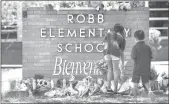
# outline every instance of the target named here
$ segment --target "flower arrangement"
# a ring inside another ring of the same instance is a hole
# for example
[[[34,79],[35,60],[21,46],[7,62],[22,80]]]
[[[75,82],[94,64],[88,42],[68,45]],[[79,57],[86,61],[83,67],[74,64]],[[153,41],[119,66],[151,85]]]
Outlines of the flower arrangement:
[[[107,75],[108,65],[104,59],[102,59],[98,61],[97,60],[95,68],[101,71],[103,75]]]
[[[157,80],[159,85],[159,89],[164,91],[164,93],[165,91],[167,95],[168,94],[169,86],[169,77],[168,73],[164,72],[163,73],[159,73],[161,74],[159,75]]]
[[[162,46],[160,44],[160,40],[161,32],[159,30],[153,29],[149,29],[149,39],[148,44],[149,44],[151,48],[153,53],[153,57],[157,56],[156,55],[156,53]]]
[[[157,80],[157,76],[158,77],[157,71],[156,71],[154,66],[151,66],[150,75],[150,80],[153,81]]]
[[[132,8],[143,7],[144,7],[145,3],[144,2],[146,1],[131,1],[130,3],[132,7]]]
[[[159,37],[161,36],[161,32],[158,30],[154,29],[150,29],[149,32],[149,41],[150,45],[156,49],[159,49],[160,47],[160,38]]]

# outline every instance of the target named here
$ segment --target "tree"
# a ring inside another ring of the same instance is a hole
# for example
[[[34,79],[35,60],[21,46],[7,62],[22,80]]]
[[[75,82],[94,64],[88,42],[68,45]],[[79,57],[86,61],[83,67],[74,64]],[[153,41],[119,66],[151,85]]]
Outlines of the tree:
[[[15,1],[9,1],[11,2],[7,1],[2,1],[2,16],[1,14],[2,20],[2,26],[7,26],[16,25],[17,23],[16,19],[17,21],[17,12],[16,14],[17,8],[17,2]]]

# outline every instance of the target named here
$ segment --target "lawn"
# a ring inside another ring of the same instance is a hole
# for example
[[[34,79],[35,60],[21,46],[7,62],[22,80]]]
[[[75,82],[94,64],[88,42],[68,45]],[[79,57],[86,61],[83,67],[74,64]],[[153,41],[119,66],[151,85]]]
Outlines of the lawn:
[[[3,102],[7,102],[14,103],[12,102],[19,103],[168,103],[168,95],[165,94],[161,92],[154,92],[156,97],[154,98],[156,99],[152,100],[148,97],[138,96],[137,99],[135,99],[127,95],[118,95],[106,94],[98,95],[87,97],[79,98],[81,97],[74,96],[58,97],[49,98],[47,97],[35,97],[19,98],[9,98],[3,99]]]

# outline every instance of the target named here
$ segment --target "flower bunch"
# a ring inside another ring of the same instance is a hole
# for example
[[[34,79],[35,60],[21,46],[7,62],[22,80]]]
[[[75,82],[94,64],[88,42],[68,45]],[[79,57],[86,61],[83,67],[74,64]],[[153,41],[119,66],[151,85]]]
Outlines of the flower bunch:
[[[126,11],[131,9],[131,3],[129,2],[121,2],[123,3],[119,3],[119,10],[123,10]]]
[[[164,90],[162,91],[166,92],[166,94],[169,92],[167,92],[169,89],[169,76],[167,72],[168,71],[161,73],[159,73],[157,81],[158,81],[159,86],[160,90]]]
[[[159,49],[161,47],[160,44],[160,38],[159,37],[161,36],[161,32],[158,30],[154,29],[150,29],[149,32],[149,42],[152,47],[156,49]]]
[[[112,10],[118,10],[116,11],[121,10],[122,10],[126,11],[132,9],[131,7],[131,3],[129,2],[125,2],[111,1],[105,1],[101,2],[101,5],[99,4],[96,9],[97,11],[98,9],[97,10],[98,6],[102,6],[99,8],[103,8],[102,9],[107,11]]]
[[[158,55],[156,55],[158,50],[162,48],[162,46],[160,44],[161,39],[160,41],[161,32],[159,30],[155,29],[151,29],[153,28],[149,29],[149,39],[148,43],[150,46],[152,50],[153,59],[154,58]]]
[[[150,80],[152,80],[152,81],[156,80],[158,76],[157,71],[156,71],[154,66],[151,66],[150,75]]]
[[[145,3],[145,1],[130,1],[130,3],[132,7],[132,8],[143,7],[144,7]]]
[[[102,72],[103,75],[107,75],[108,65],[104,59],[102,59],[98,61],[97,60],[95,68]]]

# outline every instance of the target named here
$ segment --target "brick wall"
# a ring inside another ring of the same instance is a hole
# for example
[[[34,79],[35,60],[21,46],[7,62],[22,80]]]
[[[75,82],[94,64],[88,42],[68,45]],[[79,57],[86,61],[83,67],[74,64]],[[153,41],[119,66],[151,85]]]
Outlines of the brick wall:
[[[54,11],[56,10],[48,11],[44,10],[44,8],[37,8],[33,7],[35,8],[28,8],[27,11],[27,17],[23,19],[23,73],[23,77],[25,78],[34,76],[34,74],[42,74],[47,78],[51,78],[49,77],[55,78],[65,76],[63,75],[58,75],[60,76],[53,75],[53,71],[55,66],[55,57],[57,56],[61,56],[64,60],[71,61],[77,61],[81,62],[92,61],[96,61],[102,58],[104,58],[103,57],[102,53],[97,52],[87,53],[83,52],[79,53],[73,53],[64,52],[60,53],[56,51],[57,49],[57,44],[60,43],[66,44],[67,43],[83,43],[81,44],[90,43],[101,43],[103,39],[103,38],[98,37],[92,38],[78,38],[80,37],[72,38],[48,38],[50,37],[45,38],[41,38],[40,35],[41,28],[54,28],[54,32],[56,33],[58,32],[58,28],[70,29],[74,29],[78,30],[81,28],[105,28],[106,32],[109,28],[113,28],[113,26],[117,23],[121,23],[125,28],[129,28],[132,30],[130,31],[131,37],[126,37],[127,44],[125,52],[125,59],[128,60],[127,64],[126,73],[127,75],[131,75],[132,65],[132,61],[130,60],[130,56],[131,48],[134,44],[133,35],[134,32],[139,29],[143,29],[147,35],[148,37],[149,21],[149,13],[148,8],[140,8],[135,10],[124,12],[126,11],[107,11],[103,13],[104,17],[104,23],[100,24],[95,23],[93,24],[86,24],[88,23],[78,24],[79,23],[69,24],[67,21],[67,15],[70,14],[76,15],[79,14],[92,14],[96,15],[99,13],[95,10],[66,10]],[[77,75],[78,77],[82,77],[85,75],[81,74],[83,75]]]

